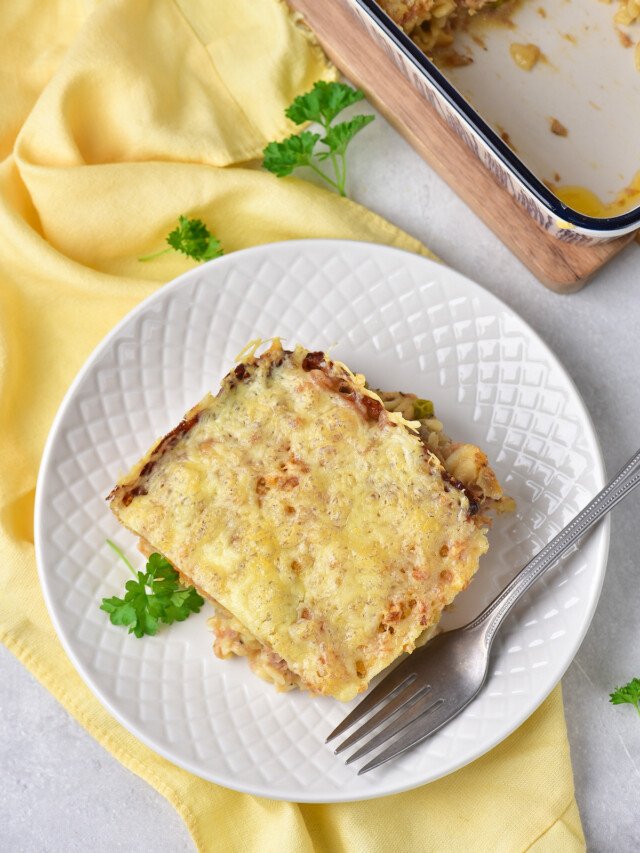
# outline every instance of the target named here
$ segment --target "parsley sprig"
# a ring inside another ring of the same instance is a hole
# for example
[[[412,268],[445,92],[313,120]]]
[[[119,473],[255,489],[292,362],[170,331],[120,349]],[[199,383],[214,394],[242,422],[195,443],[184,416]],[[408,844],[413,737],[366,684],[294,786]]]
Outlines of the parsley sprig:
[[[192,586],[184,588],[180,586],[178,573],[169,562],[160,553],[151,553],[146,565],[146,573],[136,571],[122,551],[111,541],[107,539],[107,543],[124,562],[136,579],[130,580],[125,584],[126,593],[123,598],[103,598],[100,609],[108,613],[112,624],[127,627],[129,632],[140,638],[146,635],[156,635],[160,623],[171,624],[176,621],[183,621],[192,613],[198,613],[205,601]]]
[[[623,686],[615,689],[610,695],[610,702],[615,705],[628,703],[634,706],[640,716],[640,678],[634,678]]]
[[[349,144],[356,134],[374,120],[374,115],[357,115],[349,120],[332,124],[337,115],[347,107],[364,99],[364,93],[343,83],[318,81],[309,92],[296,98],[285,111],[286,116],[298,125],[313,122],[323,127],[324,135],[305,130],[280,142],[271,142],[265,147],[263,164],[266,169],[280,177],[290,175],[294,169],[305,166],[310,168],[344,197],[347,171],[346,151]],[[328,160],[332,164],[335,180],[318,167],[318,163]],[[318,142],[327,148],[315,150]]]
[[[180,214],[178,226],[165,238],[170,247],[145,256],[140,257],[139,261],[145,262],[154,259],[171,251],[175,250],[197,261],[207,261],[221,256],[223,252],[220,242],[213,236],[204,222],[197,218],[190,219]]]

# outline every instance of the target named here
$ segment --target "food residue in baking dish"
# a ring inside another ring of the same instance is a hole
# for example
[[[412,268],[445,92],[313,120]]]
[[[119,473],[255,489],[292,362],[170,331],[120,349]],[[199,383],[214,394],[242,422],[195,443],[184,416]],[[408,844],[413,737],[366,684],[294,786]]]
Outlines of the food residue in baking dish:
[[[628,185],[618,192],[615,198],[609,202],[604,202],[592,191],[584,187],[576,185],[570,185],[560,186],[553,183],[547,185],[559,200],[573,210],[586,215],[599,218],[607,218],[619,215],[626,212],[640,203],[640,170]]]
[[[478,36],[477,26],[486,26],[493,23],[516,29],[510,14],[522,4],[523,0],[378,0],[379,5],[414,42],[423,51],[443,67],[457,67],[473,63],[473,57],[468,54],[462,54],[453,47],[456,31],[473,28],[477,31],[471,37]],[[618,9],[614,16],[614,23],[622,44],[627,47],[626,39],[632,40],[618,26],[631,26],[640,20],[640,0],[618,0]],[[634,59],[636,67],[640,71],[640,42],[636,45]],[[570,43],[577,44],[577,39],[572,33],[564,32],[560,35]],[[536,12],[543,18],[548,17],[544,7],[537,7]],[[531,70],[536,60],[532,64],[519,66]],[[511,50],[516,64],[521,64]],[[481,42],[480,48],[485,49]]]
[[[510,46],[510,54],[517,66],[524,70],[529,71],[535,66],[541,57],[541,53],[540,49],[537,45],[529,43],[525,44],[519,43],[512,43]]]
[[[497,129],[503,142],[515,153],[517,153],[516,149],[514,145],[508,132],[498,125]]]
[[[640,175],[621,189],[638,167],[631,126],[637,83],[626,77],[631,59],[637,51],[640,68],[640,0],[610,0],[610,7],[597,9],[596,0],[588,0],[583,4],[565,2],[552,5],[528,0],[501,0],[499,8],[494,0],[377,0],[393,17],[398,16],[406,34],[441,66],[470,66],[459,71],[445,72],[456,89],[532,172],[548,179],[544,182],[570,209],[597,218],[610,218],[640,206]],[[601,157],[607,147],[594,149],[592,122],[596,115],[608,134],[620,142],[620,149],[609,153],[605,164]],[[603,48],[614,52],[610,67]],[[619,91],[625,89],[627,102]]]
[[[633,46],[633,42],[629,35],[621,30],[617,27],[615,27],[615,31],[621,44],[625,48],[629,48]]]
[[[568,131],[566,127],[555,117],[550,117],[550,129],[552,133],[558,136],[564,137],[568,136]]]

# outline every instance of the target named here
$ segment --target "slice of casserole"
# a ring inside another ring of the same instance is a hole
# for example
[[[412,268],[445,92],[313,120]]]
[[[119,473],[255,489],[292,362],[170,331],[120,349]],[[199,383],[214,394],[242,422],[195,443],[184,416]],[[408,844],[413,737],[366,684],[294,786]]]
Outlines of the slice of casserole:
[[[364,380],[321,352],[284,351],[277,340],[262,356],[248,355],[224,380],[216,398],[208,395],[121,480],[110,495],[111,508],[122,523],[144,540],[144,548],[161,552],[177,567],[184,579],[215,603],[216,650],[220,656],[245,653],[257,672],[285,688],[295,685],[346,701],[366,688],[371,678],[403,653],[411,651],[423,633],[437,624],[443,609],[470,581],[487,546],[486,527],[477,521],[484,497],[471,482],[467,488],[441,464],[466,445],[448,446],[428,437],[441,432],[387,410],[379,395],[365,388]],[[466,459],[479,478],[483,470],[491,501],[499,503],[503,495],[485,459]],[[396,408],[407,410],[411,395],[397,395]]]

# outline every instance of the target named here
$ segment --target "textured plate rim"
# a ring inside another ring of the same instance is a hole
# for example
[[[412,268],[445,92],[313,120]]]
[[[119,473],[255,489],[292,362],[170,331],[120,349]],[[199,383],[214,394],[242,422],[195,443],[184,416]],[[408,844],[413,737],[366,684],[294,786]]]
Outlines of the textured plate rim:
[[[424,263],[433,270],[457,278],[470,292],[479,291],[508,313],[517,318],[531,338],[541,346],[574,393],[595,451],[594,466],[599,489],[604,486],[605,468],[601,447],[591,416],[575,383],[551,348],[525,320],[505,302],[468,277],[430,258],[392,246],[362,241],[327,239],[303,239],[263,244],[234,252],[191,269],[161,286],[123,317],[92,351],[73,380],[62,400],[50,427],[42,455],[37,479],[34,512],[34,538],[37,569],[45,603],[57,635],[67,655],[84,682],[101,704],[126,730],[154,752],[179,767],[200,778],[239,792],[276,800],[306,803],[355,802],[401,793],[438,780],[466,766],[489,752],[508,737],[540,707],[560,680],[553,680],[526,709],[510,718],[501,732],[493,737],[479,749],[420,781],[415,780],[368,793],[351,796],[329,790],[323,795],[305,796],[304,790],[293,789],[275,793],[266,785],[230,784],[228,777],[213,772],[207,773],[171,750],[159,745],[122,714],[94,681],[91,671],[76,655],[73,643],[59,619],[50,588],[45,563],[44,508],[42,498],[52,453],[59,436],[60,426],[77,389],[103,352],[107,350],[124,326],[146,311],[155,301],[173,291],[193,277],[200,277],[210,269],[231,266],[239,256],[277,251],[284,247],[301,250],[310,245],[330,251],[336,245],[394,254]],[[566,658],[560,674],[561,679],[574,659],[591,624],[599,599],[605,575],[610,539],[610,514],[589,536],[597,539],[597,550],[592,562],[597,578],[585,603],[585,616],[582,626],[567,645]]]

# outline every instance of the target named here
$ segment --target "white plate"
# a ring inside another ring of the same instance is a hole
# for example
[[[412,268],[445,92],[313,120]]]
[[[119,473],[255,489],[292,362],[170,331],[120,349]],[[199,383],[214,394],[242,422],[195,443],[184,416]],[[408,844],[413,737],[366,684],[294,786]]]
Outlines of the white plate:
[[[471,587],[456,602],[447,624],[459,624],[478,612],[528,558],[567,522],[603,484],[603,461],[590,419],[573,384],[549,349],[511,309],[465,277],[429,260],[383,246],[336,241],[298,241],[263,246],[233,254],[193,270],[158,291],[124,319],[91,356],[70,389],[55,420],[43,458],[36,499],[36,547],[41,580],[50,613],[64,647],[89,687],[126,728],[157,752],[195,774],[228,787],[272,798],[312,802],[356,800],[393,793],[431,781],[467,764],[501,741],[531,714],[562,676],[587,630],[601,589],[608,546],[608,527],[602,524],[574,555],[537,585],[512,615],[496,641],[487,687],[456,721],[415,750],[361,778],[324,744],[324,738],[352,706],[298,692],[281,694],[252,674],[244,660],[220,661],[212,654],[206,607],[200,614],[142,641],[111,625],[99,606],[102,597],[120,594],[128,574],[104,543],[109,536],[142,566],[133,537],[118,525],[103,499],[117,478],[207,390],[215,389],[236,355],[251,338],[278,335],[316,350],[337,344],[333,353],[381,387],[414,391],[433,400],[450,433],[478,443],[487,450],[503,483],[518,502],[518,515],[497,520],[491,535],[491,549]]]

